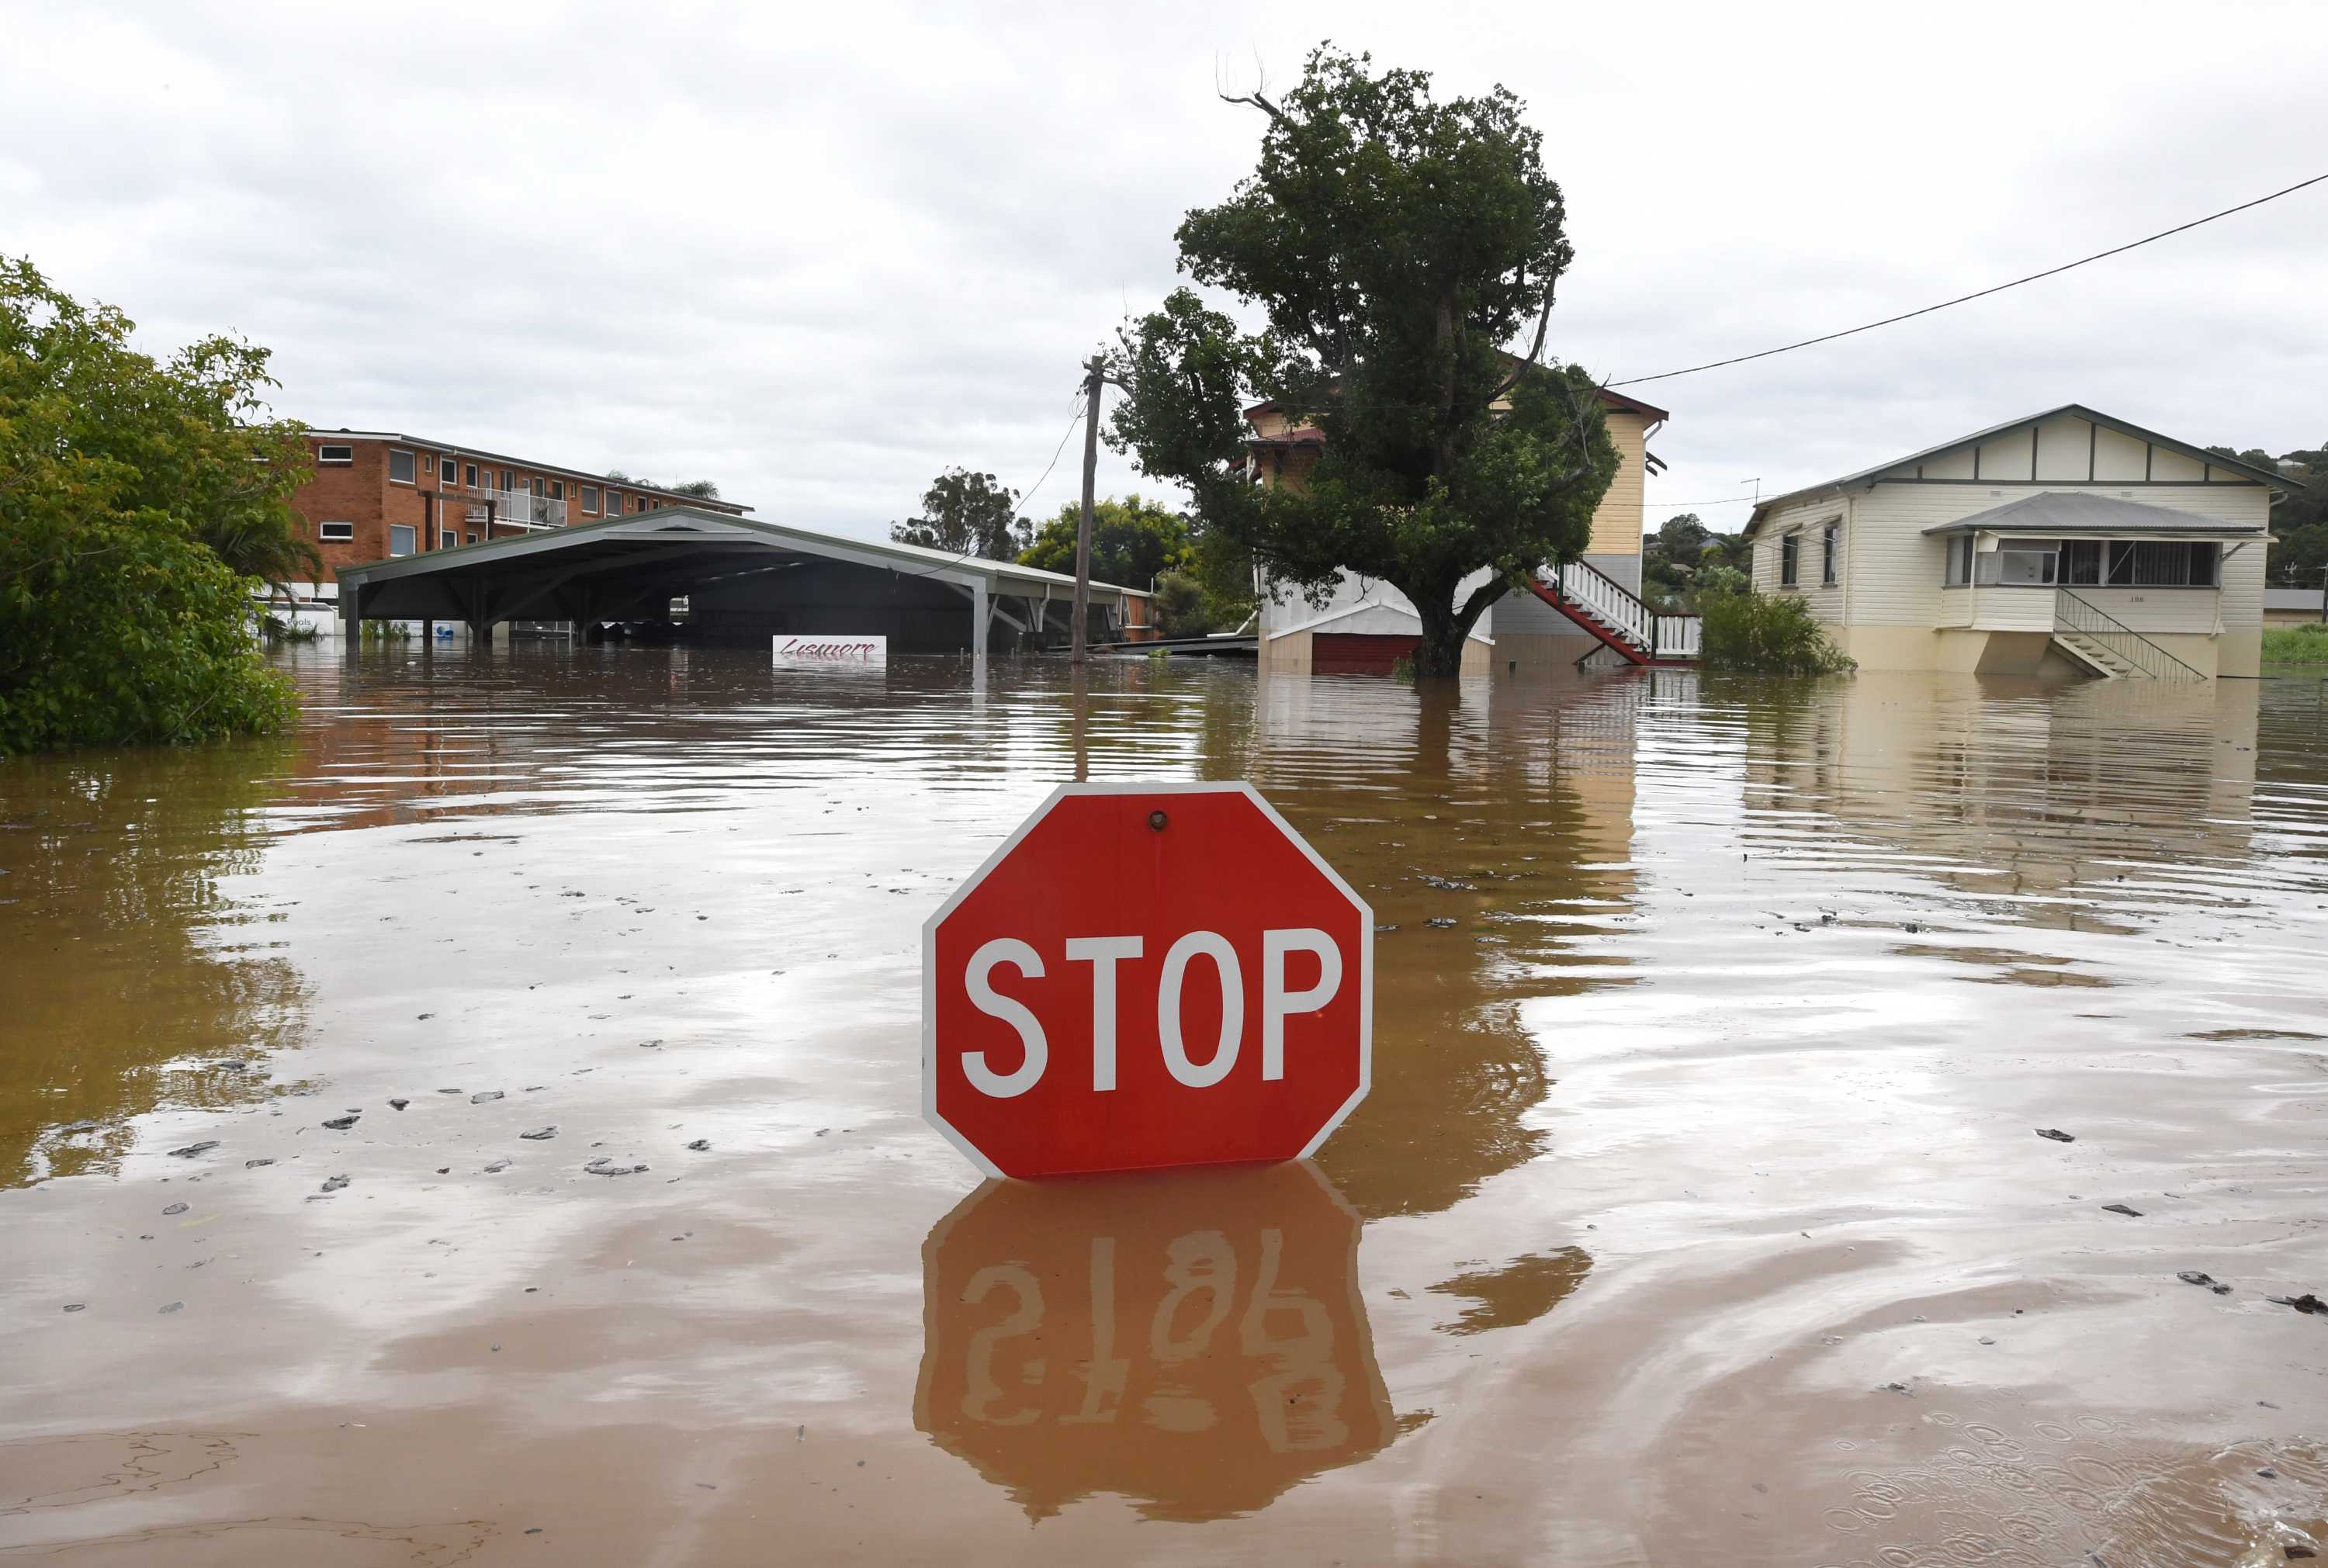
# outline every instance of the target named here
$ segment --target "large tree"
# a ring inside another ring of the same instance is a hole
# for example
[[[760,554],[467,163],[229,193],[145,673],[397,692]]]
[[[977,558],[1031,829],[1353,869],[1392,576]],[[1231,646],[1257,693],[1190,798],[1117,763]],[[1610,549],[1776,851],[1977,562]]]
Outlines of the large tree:
[[[1031,523],[1016,514],[1018,493],[1000,485],[995,475],[955,467],[943,472],[922,495],[923,515],[891,525],[891,540],[898,542],[1001,560],[1012,560],[1031,542]]]
[[[1506,89],[1439,104],[1425,72],[1386,70],[1327,46],[1310,55],[1301,80],[1279,101],[1258,90],[1232,99],[1264,116],[1259,166],[1222,205],[1190,211],[1178,231],[1180,268],[1198,284],[1227,291],[1267,320],[1252,333],[1184,287],[1126,331],[1112,445],[1135,454],[1143,471],[1186,485],[1205,527],[1248,552],[1274,581],[1320,592],[1346,571],[1388,581],[1413,604],[1422,622],[1417,674],[1455,674],[1467,635],[1490,606],[1548,561],[1575,559],[1618,463],[1590,377],[1543,355],[1557,282],[1572,259],[1559,188],[1542,168],[1540,134],[1522,123],[1523,104]],[[1317,464],[1299,482],[1262,486],[1244,461],[1244,406],[1263,399],[1323,433]]]

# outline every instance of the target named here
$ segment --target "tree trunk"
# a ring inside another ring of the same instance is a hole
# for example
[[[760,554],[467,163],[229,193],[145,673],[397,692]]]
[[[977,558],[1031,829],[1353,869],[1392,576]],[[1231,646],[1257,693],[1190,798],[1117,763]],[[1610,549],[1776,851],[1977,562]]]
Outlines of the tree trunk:
[[[1422,624],[1422,635],[1413,655],[1414,673],[1418,679],[1459,676],[1469,624],[1454,611],[1451,590],[1443,590],[1436,594],[1407,595],[1415,606]]]

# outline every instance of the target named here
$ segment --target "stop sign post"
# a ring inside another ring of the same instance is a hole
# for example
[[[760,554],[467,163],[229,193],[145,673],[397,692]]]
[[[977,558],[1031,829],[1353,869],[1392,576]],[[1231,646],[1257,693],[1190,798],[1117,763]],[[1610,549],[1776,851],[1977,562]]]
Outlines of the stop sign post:
[[[1373,917],[1368,906],[1247,784],[1060,785],[923,927],[925,1116],[989,1175],[1023,1178],[1296,1158],[1315,1150],[1370,1087]]]

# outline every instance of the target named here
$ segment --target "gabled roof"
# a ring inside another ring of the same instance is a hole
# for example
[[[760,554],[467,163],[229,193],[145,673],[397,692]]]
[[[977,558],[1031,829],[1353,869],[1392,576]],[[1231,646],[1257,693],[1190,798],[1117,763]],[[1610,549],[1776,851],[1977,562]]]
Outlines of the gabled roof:
[[[989,591],[1024,594],[1029,589],[1074,588],[1074,576],[991,559],[718,512],[689,503],[586,523],[539,529],[526,534],[338,568],[339,582],[377,582],[513,558],[541,556],[599,546],[678,542],[690,539],[727,540],[834,559],[915,576],[985,579]],[[1093,579],[1091,588],[1099,595],[1146,599],[1148,591]]]
[[[1865,486],[1897,469],[1910,466],[1939,455],[1985,443],[2004,434],[2030,427],[2063,415],[2070,415],[2283,491],[2292,486],[2302,488],[2286,476],[2124,421],[2080,404],[2070,403],[2011,420],[1885,462],[1842,477],[1764,499],[1756,504],[1744,531],[1751,536],[1771,509],[1800,499]]]
[[[2267,532],[2267,524],[2221,521],[2163,507],[2083,491],[2054,491],[2031,495],[1921,530],[1929,536],[1985,531],[2051,537],[2085,533],[2119,537],[2172,537],[2193,539],[2261,538]]]

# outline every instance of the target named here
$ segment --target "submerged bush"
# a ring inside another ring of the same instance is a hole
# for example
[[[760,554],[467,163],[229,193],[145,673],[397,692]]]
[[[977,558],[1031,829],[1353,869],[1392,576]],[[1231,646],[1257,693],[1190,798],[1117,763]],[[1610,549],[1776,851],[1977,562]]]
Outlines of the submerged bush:
[[[1742,590],[1704,594],[1699,606],[1703,618],[1701,663],[1707,669],[1771,673],[1817,674],[1843,672],[1856,669],[1856,662],[1834,645],[1803,598],[1791,595],[1764,596],[1749,587]]]
[[[239,576],[166,515],[141,512],[124,516],[0,522],[0,756],[61,746],[184,742],[278,730],[296,708],[288,682],[262,663],[255,642],[251,593],[257,580]]]
[[[130,347],[131,323],[116,309],[83,305],[52,286],[30,262],[0,258],[0,754],[77,744],[177,742],[278,729],[292,712],[290,685],[261,662],[252,595],[261,579],[314,574],[320,567],[287,500],[311,467],[298,426],[260,418],[266,352],[230,338],[203,339],[162,362]]]

